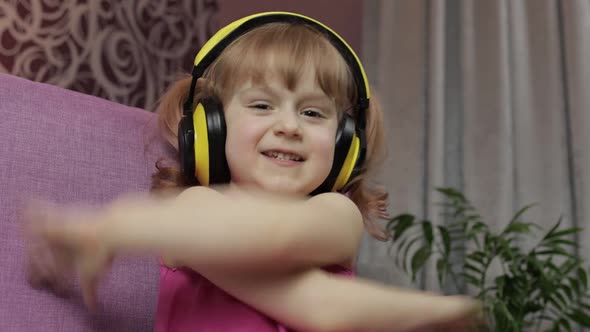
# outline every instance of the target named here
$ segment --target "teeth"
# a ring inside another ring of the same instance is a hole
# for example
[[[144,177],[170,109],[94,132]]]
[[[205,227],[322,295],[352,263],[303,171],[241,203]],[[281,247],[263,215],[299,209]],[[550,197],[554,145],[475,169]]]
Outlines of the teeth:
[[[264,153],[268,156],[281,160],[286,160],[301,161],[302,159],[301,157],[291,154],[273,151],[272,151]]]

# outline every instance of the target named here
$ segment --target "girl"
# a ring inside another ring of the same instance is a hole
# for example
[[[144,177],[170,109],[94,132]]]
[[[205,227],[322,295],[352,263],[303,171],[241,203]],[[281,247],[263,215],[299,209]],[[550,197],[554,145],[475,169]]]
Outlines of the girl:
[[[374,217],[385,217],[386,193],[368,183],[368,177],[383,150],[381,112],[370,94],[365,74],[357,57],[341,38],[319,22],[294,13],[262,13],[234,22],[214,36],[197,55],[192,78],[181,79],[171,87],[161,101],[158,111],[165,137],[179,150],[180,167],[157,165],[158,170],[153,179],[153,190],[167,195],[148,198],[137,196],[122,198],[98,211],[69,208],[29,208],[30,230],[47,243],[60,266],[78,270],[87,306],[94,307],[97,281],[115,256],[127,253],[154,253],[163,258],[155,331],[284,331],[288,328],[308,331],[402,331],[431,326],[466,327],[478,308],[470,299],[404,291],[350,277],[364,225],[373,235],[383,239],[385,235],[374,222]],[[59,282],[61,277],[33,270],[37,280]],[[75,223],[79,219],[88,219],[92,223]]]

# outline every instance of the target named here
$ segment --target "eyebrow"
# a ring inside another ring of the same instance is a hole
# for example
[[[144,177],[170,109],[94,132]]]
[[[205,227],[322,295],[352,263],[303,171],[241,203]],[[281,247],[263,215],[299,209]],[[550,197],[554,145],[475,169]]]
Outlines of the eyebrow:
[[[278,97],[278,93],[277,93],[271,88],[265,85],[264,86],[258,85],[254,86],[252,86],[242,90],[238,93],[242,96],[249,93],[258,92],[262,92],[270,95],[273,97]]]
[[[258,92],[262,92],[267,94],[273,97],[279,97],[279,93],[269,86],[267,85],[259,85],[255,86],[251,86],[239,92],[240,96],[249,93]],[[332,99],[324,93],[310,92],[309,93],[305,93],[300,96],[300,99],[306,100],[319,101],[332,102]]]
[[[308,100],[324,102],[332,103],[332,99],[330,97],[323,93],[306,93],[301,96],[301,99]]]

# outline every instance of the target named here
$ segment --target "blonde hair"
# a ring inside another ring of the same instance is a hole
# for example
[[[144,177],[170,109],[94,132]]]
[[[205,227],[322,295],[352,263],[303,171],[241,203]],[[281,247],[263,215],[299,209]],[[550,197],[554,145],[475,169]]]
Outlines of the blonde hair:
[[[307,68],[314,67],[318,84],[324,93],[331,98],[342,112],[349,112],[356,103],[357,96],[355,83],[350,69],[339,52],[321,33],[306,25],[287,23],[270,23],[247,32],[227,47],[207,69],[202,78],[198,80],[195,95],[195,102],[204,97],[215,97],[223,104],[231,97],[238,85],[251,80],[253,84],[262,83],[269,75],[269,71],[281,80],[288,89],[294,90]],[[369,178],[383,159],[384,148],[382,113],[376,101],[372,98],[367,113],[367,154],[364,168],[356,178],[352,179],[345,189],[348,196],[356,203],[363,215],[367,229],[372,235],[381,240],[387,239],[387,234],[379,224],[375,222],[375,218],[387,218],[387,192],[381,187],[370,183]],[[177,149],[177,127],[182,115],[182,107],[188,96],[191,77],[187,75],[171,85],[159,102],[157,110],[159,117],[159,125],[166,140]],[[152,191],[158,191],[178,188],[184,186],[177,161],[160,160],[155,164],[158,170],[152,177]]]

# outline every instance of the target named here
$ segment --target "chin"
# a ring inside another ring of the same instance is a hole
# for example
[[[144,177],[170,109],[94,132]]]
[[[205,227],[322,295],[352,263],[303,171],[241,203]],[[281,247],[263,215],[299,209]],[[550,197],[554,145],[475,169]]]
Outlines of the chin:
[[[295,196],[299,196],[303,197],[308,195],[314,189],[308,189],[299,185],[295,185],[291,183],[265,183],[260,186],[264,190],[268,192],[282,195]]]

